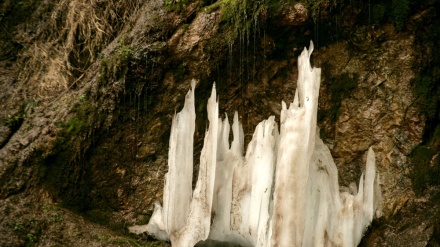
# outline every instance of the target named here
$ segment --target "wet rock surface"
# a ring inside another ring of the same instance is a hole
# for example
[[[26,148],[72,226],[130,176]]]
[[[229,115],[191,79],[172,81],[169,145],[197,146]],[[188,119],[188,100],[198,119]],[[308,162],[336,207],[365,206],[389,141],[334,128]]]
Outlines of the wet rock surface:
[[[334,71],[340,74],[348,74],[347,84],[352,80],[356,80],[356,85],[348,98],[343,99],[334,120],[335,125],[324,125],[323,130],[332,144],[332,152],[339,170],[341,183],[347,186],[359,176],[363,169],[361,165],[365,158],[364,154],[371,145],[375,151],[378,167],[380,173],[384,198],[384,211],[387,215],[393,206],[401,207],[405,201],[414,196],[408,189],[412,187],[409,178],[410,168],[408,157],[412,150],[421,143],[424,127],[424,118],[414,104],[415,98],[412,91],[411,82],[415,75],[411,68],[414,62],[413,37],[394,33],[393,27],[386,26],[378,32],[385,32],[390,38],[379,45],[373,44],[368,47],[369,55],[363,55],[364,51],[354,50],[350,44],[344,42],[333,44],[319,52],[323,56],[318,58],[325,67],[329,66],[329,72],[323,82],[323,95],[330,93],[333,81],[330,77],[335,77]],[[324,113],[335,102],[323,102],[322,109]],[[368,32],[364,32],[364,36],[368,36]],[[339,90],[344,90],[343,84]],[[337,56],[336,61],[332,58]]]

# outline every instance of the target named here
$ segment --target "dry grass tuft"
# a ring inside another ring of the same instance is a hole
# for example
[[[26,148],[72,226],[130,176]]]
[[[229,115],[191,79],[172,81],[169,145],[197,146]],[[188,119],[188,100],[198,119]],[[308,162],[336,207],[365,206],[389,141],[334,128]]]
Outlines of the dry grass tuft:
[[[130,18],[141,6],[143,0],[61,0],[54,8],[51,14],[48,27],[41,32],[40,39],[22,55],[26,61],[19,79],[24,79],[25,90],[30,97],[42,100],[53,97],[70,87],[75,80],[83,75],[86,70],[96,59],[100,51],[106,47],[121,31]]]
[[[65,65],[65,63],[62,59],[62,52],[47,44],[41,44],[35,43],[22,55],[29,58],[24,64],[21,72],[18,77],[18,81],[24,81],[26,92],[25,98],[35,98],[36,95],[39,100],[47,99],[52,97],[68,88],[69,74],[70,74]]]
[[[132,13],[139,9],[141,0],[128,0],[124,1],[112,0],[61,0],[55,9],[51,16],[51,23],[54,30],[58,30],[57,37],[57,41],[61,43],[65,53],[65,59],[75,61],[79,64],[86,65],[93,61],[96,57],[97,52],[99,51],[114,38],[128,20]]]

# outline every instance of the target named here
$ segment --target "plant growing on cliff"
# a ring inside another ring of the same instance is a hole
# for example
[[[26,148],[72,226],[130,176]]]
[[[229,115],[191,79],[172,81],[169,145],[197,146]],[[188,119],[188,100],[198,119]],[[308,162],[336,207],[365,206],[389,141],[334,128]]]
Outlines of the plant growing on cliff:
[[[333,8],[344,4],[344,0],[308,0],[302,1],[286,0],[282,1],[272,0],[263,0],[259,1],[247,0],[219,0],[213,3],[208,0],[204,0],[205,3],[212,3],[210,6],[204,6],[203,11],[210,12],[220,9],[221,21],[224,30],[226,30],[226,37],[229,43],[233,42],[238,38],[244,42],[251,34],[256,35],[252,32],[256,32],[259,27],[260,23],[265,21],[268,15],[274,16],[288,6],[293,6],[299,3],[303,5],[314,19],[316,19],[320,9],[324,9]]]
[[[137,11],[142,3],[142,0],[129,0],[125,1],[109,0],[105,1],[95,0],[62,0],[58,1],[40,1],[49,3],[42,4],[47,8],[48,13],[40,16],[44,21],[34,30],[36,34],[28,39],[33,39],[32,44],[26,47],[22,54],[26,61],[17,80],[23,83],[29,98],[34,98],[38,101],[55,97],[78,83],[78,79],[87,71],[92,63],[96,60],[98,53],[116,37],[133,13]],[[18,36],[27,36],[27,33],[19,33]],[[36,12],[45,12],[44,8]],[[36,18],[36,22],[41,21]]]
[[[220,2],[221,10],[221,22],[227,26],[229,30],[227,37],[230,43],[234,41],[238,36],[242,39],[250,35],[252,28],[256,23],[260,15],[263,11],[267,10],[269,1],[261,1],[243,0],[239,1],[235,0],[223,0]]]
[[[122,78],[126,75],[131,60],[133,56],[134,52],[129,46],[125,45],[123,41],[118,42],[119,47],[110,57],[106,58],[102,58],[100,66],[100,70],[98,80],[99,85],[103,85],[107,81],[111,80],[116,81]]]
[[[25,240],[25,244],[24,246],[28,247],[33,246],[37,243],[40,234],[41,228],[40,222],[32,219],[25,222],[24,223],[15,221],[11,226],[14,231],[24,240]]]
[[[104,2],[95,0],[90,1],[80,0],[62,0],[56,7],[52,15],[52,24],[55,30],[59,31],[55,36],[63,43],[63,47],[67,52],[66,56],[72,57],[67,59],[78,65],[85,63],[89,63],[95,59],[97,52],[114,38],[115,31],[121,29],[124,22],[127,21],[130,15],[139,8],[142,1],[138,0],[118,1],[112,0]]]
[[[165,4],[166,8],[167,11],[171,11],[180,12],[184,10],[186,6],[189,2],[189,0],[165,0]]]
[[[23,120],[23,115],[19,113],[14,115],[13,116],[9,115],[8,116],[4,122],[4,124],[8,127],[12,129],[17,129],[20,124],[21,126],[21,124]]]

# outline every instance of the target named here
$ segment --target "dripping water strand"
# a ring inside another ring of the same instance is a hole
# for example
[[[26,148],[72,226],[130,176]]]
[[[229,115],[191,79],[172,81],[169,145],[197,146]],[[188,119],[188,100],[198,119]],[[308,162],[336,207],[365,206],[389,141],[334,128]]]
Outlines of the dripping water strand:
[[[318,5],[317,14],[316,12],[315,27],[315,42],[314,42],[316,50],[319,46],[319,29],[320,13],[320,8]]]
[[[368,17],[368,23],[370,26],[371,22],[371,0],[369,0],[368,7],[368,14],[369,12]]]
[[[139,103],[139,97],[137,92],[137,88],[135,88],[135,103],[134,101],[135,107],[135,112],[134,117],[135,115],[134,123],[135,127],[134,128],[134,143],[136,152],[135,153],[135,158],[137,154],[138,156],[138,130],[139,126],[138,125],[139,121],[138,117],[139,111],[138,112],[139,106],[138,101]]]
[[[146,114],[144,115],[148,116],[147,119],[150,119],[149,102],[149,94],[151,81],[147,81],[147,85],[145,95],[145,110]],[[146,53],[145,70],[145,72],[146,74],[147,72],[148,64],[148,53]],[[146,75],[145,78],[148,80],[148,78],[147,74]]]
[[[244,72],[243,59],[244,53],[243,49],[244,45],[243,37],[243,30],[241,30],[240,37],[240,88],[241,106],[241,111],[244,112],[244,103],[243,96]]]
[[[229,45],[229,60],[228,69],[229,77],[233,76],[232,75],[232,69],[233,57],[232,52],[233,54],[233,43],[232,41]]]
[[[253,74],[256,74],[256,44],[257,28],[257,17],[254,17],[254,21],[253,38]]]

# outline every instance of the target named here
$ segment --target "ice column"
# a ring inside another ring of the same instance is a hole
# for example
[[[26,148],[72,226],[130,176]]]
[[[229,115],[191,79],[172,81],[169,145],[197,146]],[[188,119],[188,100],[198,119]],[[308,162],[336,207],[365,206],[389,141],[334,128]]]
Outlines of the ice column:
[[[234,150],[233,148],[229,148],[229,139],[230,127],[227,116],[222,123],[222,127],[219,133],[217,158],[216,175],[214,190],[214,198],[212,211],[213,219],[209,239],[220,241],[227,238],[232,238],[230,228],[231,209],[232,199],[232,179],[234,168],[235,167],[242,163],[243,130],[238,121],[238,113],[234,114],[233,132],[234,140],[232,146],[237,148]]]
[[[214,85],[211,96],[208,101],[208,107],[207,105],[208,115],[209,127],[205,134],[204,145],[201,152],[199,174],[196,186],[191,203],[189,215],[187,215],[187,224],[183,230],[178,235],[170,236],[171,242],[174,247],[184,247],[193,246],[200,241],[208,239],[211,223],[211,213],[213,197],[215,177],[216,167],[217,151],[218,129],[219,125],[218,112],[218,103],[216,99],[216,91]]]
[[[165,183],[163,201],[163,219],[165,230],[169,235],[172,240],[187,224],[187,218],[190,207],[192,191],[193,157],[193,143],[195,127],[195,117],[194,98],[195,80],[191,85],[192,89],[187,93],[184,106],[181,112],[174,116],[170,136],[170,145],[168,159],[168,171],[165,177]]]
[[[316,129],[318,100],[321,70],[318,68],[312,68],[310,64],[310,56],[313,50],[313,43],[311,43],[308,51],[305,47],[298,59],[298,81],[294,101],[287,110],[286,103],[282,102],[280,138],[277,159],[274,198],[274,209],[272,221],[272,246],[301,246],[304,229],[304,214],[306,199],[306,186],[309,174],[309,166],[314,146]]]
[[[273,115],[270,118],[259,123],[254,133],[252,140],[249,145],[246,156],[246,161],[252,164],[250,201],[248,231],[252,239],[253,246],[268,246],[269,241],[268,230],[270,222],[270,206],[272,189],[274,178],[276,155],[278,136],[278,129]]]
[[[228,125],[226,118],[222,125],[223,129],[219,138],[219,144],[217,156],[217,167],[214,196],[212,225],[209,239],[219,241],[226,241],[243,246],[267,246],[268,238],[268,228],[270,221],[270,209],[275,164],[278,135],[277,125],[273,116],[258,125],[244,157],[242,153],[243,137],[241,125],[238,120],[239,115],[235,114],[233,127],[234,139],[231,149],[227,149],[229,145],[225,144]]]

